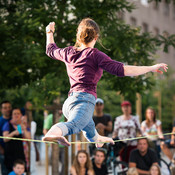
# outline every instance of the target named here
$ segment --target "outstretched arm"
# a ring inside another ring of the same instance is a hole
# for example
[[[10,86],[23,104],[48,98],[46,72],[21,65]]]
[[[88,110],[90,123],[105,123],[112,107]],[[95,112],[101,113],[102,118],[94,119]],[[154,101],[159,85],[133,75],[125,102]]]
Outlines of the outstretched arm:
[[[55,22],[50,22],[48,26],[47,24],[46,31],[46,45],[50,44],[51,43],[55,43],[54,40],[53,34],[55,30]]]
[[[158,69],[163,68],[165,72],[167,72],[168,66],[167,64],[161,63],[160,64],[156,64],[152,66],[132,66],[128,65],[124,66],[124,75],[127,76],[136,76],[144,74],[150,72],[157,72],[161,74],[163,74],[163,71],[162,71]]]

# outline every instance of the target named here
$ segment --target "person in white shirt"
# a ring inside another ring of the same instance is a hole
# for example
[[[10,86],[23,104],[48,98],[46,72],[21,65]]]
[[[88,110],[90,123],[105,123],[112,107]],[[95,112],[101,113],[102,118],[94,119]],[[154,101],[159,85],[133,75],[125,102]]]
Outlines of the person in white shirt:
[[[138,131],[140,135],[141,133],[141,132],[139,120],[137,116],[135,116],[131,115],[131,103],[128,101],[124,101],[123,103],[122,101],[121,107],[123,114],[120,116],[116,117],[114,125],[113,138],[115,138],[117,137],[122,140],[124,139],[131,138],[136,138]],[[120,152],[120,156],[121,160],[127,162],[128,164],[130,153],[131,151],[137,147],[137,140],[133,140],[131,141],[127,141],[127,146]]]
[[[173,159],[173,156],[171,152],[168,148],[166,144],[165,145],[164,136],[162,130],[161,120],[156,119],[156,114],[155,110],[151,107],[149,107],[146,109],[145,116],[146,120],[144,120],[141,124],[141,128],[143,135],[148,137],[151,147],[155,149],[158,155],[159,158],[160,156],[160,148],[161,148],[165,155],[171,160]]]

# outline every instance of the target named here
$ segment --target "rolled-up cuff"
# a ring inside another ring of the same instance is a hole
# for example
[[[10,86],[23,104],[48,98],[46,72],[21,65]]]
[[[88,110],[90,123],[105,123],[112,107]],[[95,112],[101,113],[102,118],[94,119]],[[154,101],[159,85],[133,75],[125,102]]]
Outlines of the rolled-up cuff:
[[[66,125],[62,122],[60,122],[55,125],[60,128],[62,131],[62,136],[64,136],[68,134],[68,129]]]
[[[85,138],[90,142],[96,142],[96,140],[97,140],[99,135],[97,131],[95,129],[95,136],[91,138],[87,137]],[[84,135],[85,135],[85,134],[84,133]]]

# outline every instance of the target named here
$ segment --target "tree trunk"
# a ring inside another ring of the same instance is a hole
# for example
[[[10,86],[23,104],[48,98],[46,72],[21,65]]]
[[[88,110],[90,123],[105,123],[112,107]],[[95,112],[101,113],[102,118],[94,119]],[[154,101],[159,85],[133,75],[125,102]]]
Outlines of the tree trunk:
[[[52,163],[52,175],[59,175],[59,145],[57,144],[52,144],[52,161],[51,159]],[[59,123],[58,122],[61,116],[60,115],[59,111],[61,108],[61,107],[60,103],[59,98],[55,100],[53,106],[53,124]]]

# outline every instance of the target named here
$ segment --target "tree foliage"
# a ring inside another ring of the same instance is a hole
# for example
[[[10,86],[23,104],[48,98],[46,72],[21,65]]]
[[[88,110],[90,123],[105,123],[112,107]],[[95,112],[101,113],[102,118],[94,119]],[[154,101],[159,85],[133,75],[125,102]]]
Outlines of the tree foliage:
[[[125,23],[118,17],[118,13],[126,10],[131,11],[136,7],[126,0],[101,0],[97,1],[91,0],[68,0],[61,0],[57,1],[49,0],[37,0],[32,1],[28,0],[10,0],[12,1],[0,0],[0,41],[1,45],[0,50],[0,66],[1,72],[0,77],[1,95],[3,99],[4,90],[25,87],[32,94],[25,97],[33,99],[36,104],[42,105],[46,103],[50,103],[53,99],[61,93],[62,95],[66,94],[69,89],[69,83],[67,78],[65,65],[58,61],[52,60],[45,55],[45,26],[51,21],[55,21],[56,25],[55,39],[56,43],[59,47],[64,47],[75,44],[75,39],[77,24],[82,18],[89,17],[93,18],[100,26],[101,30],[101,40],[106,49],[99,44],[96,47],[103,51],[113,59],[132,65],[150,65],[154,63],[154,59],[151,59],[156,50],[158,45],[164,44],[165,50],[170,45],[174,45],[174,36],[169,36],[172,38],[156,38],[148,33],[141,33],[139,28],[133,28]],[[119,78],[104,72],[103,80],[107,83],[109,90],[119,91],[126,96],[135,98],[135,92],[142,92],[154,85],[152,76],[144,76]]]

